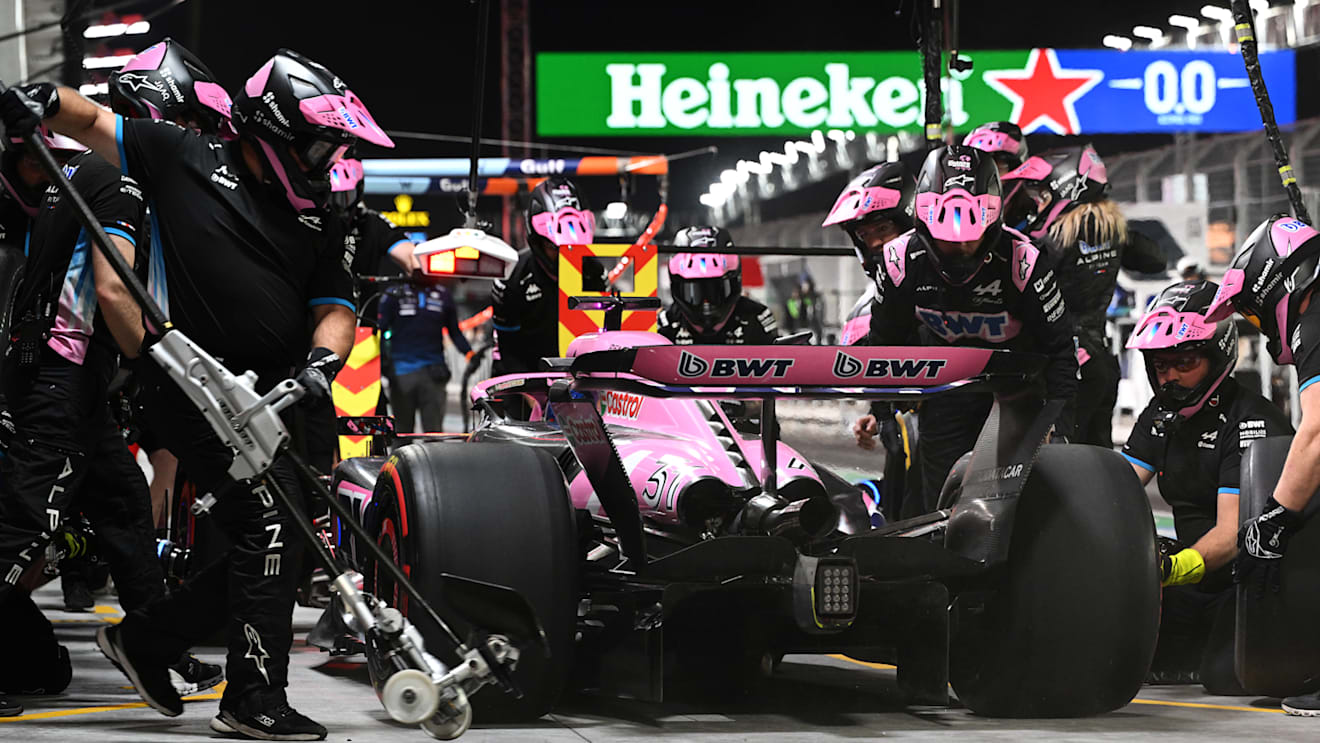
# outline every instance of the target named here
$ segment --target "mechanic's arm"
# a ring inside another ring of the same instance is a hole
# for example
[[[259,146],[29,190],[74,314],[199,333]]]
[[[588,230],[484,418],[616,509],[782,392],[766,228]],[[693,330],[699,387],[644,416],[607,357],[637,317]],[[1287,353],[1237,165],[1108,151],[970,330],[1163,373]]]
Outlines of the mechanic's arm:
[[[1293,438],[1281,475],[1274,491],[1274,499],[1285,508],[1298,513],[1306,507],[1315,491],[1320,487],[1320,384],[1309,384],[1300,393],[1302,416],[1300,427]]]
[[[313,348],[324,348],[336,354],[341,359],[347,359],[352,348],[355,329],[355,313],[347,307],[339,304],[321,304],[311,307],[314,326],[311,344]]]
[[[1150,481],[1154,478],[1155,472],[1129,459],[1134,472],[1143,486],[1148,485]]]
[[[136,358],[144,340],[144,330],[140,308],[109,262],[99,249],[93,249],[93,273],[98,305],[106,324],[124,356],[131,358]],[[130,267],[134,262],[135,246],[129,240],[114,234],[109,234],[110,240]]]
[[[52,130],[77,140],[117,167],[121,166],[116,134],[117,117],[110,109],[100,106],[69,87],[59,86],[57,90],[58,110],[44,121]]]
[[[472,353],[472,349],[467,339],[459,326],[457,305],[453,303],[451,299],[446,315],[446,329],[450,342],[462,353],[470,359]]]
[[[1190,548],[1201,555],[1206,572],[1211,572],[1229,563],[1236,556],[1237,550],[1236,543],[1239,526],[1239,496],[1237,492],[1225,492],[1221,491],[1217,497],[1217,516],[1215,525]]]
[[[394,262],[406,271],[411,273],[415,267],[413,256],[416,244],[409,240],[403,240],[396,243],[387,249],[387,253]]]
[[[1072,435],[1071,407],[1077,392],[1078,380],[1078,365],[1076,355],[1076,343],[1071,319],[1062,293],[1055,277],[1054,267],[1043,251],[1034,271],[1023,289],[1021,314],[1023,323],[1034,336],[1038,344],[1048,357],[1044,371],[1047,401],[1065,401],[1065,409],[1056,426],[1056,431],[1068,436]]]

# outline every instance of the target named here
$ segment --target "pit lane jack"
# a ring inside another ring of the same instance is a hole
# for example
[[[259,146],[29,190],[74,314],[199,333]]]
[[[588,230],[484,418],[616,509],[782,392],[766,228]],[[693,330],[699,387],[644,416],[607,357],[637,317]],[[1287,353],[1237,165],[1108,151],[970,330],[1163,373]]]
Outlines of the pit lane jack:
[[[521,695],[510,674],[520,654],[514,640],[545,650],[545,639],[532,609],[518,593],[446,575],[456,600],[448,602],[464,618],[491,612],[512,612],[522,618],[521,625],[532,629],[526,637],[513,638],[474,630],[465,644],[396,565],[337,500],[302,459],[286,446],[290,437],[278,414],[301,398],[306,391],[291,378],[281,382],[263,396],[255,392],[255,373],[234,374],[170,323],[117,250],[36,131],[24,138],[49,178],[73,203],[77,217],[143,312],[146,335],[143,348],[189,398],[235,455],[228,473],[238,482],[262,481],[310,547],[315,558],[333,579],[332,590],[339,600],[327,611],[337,610],[341,626],[375,648],[388,667],[378,692],[383,706],[395,721],[418,725],[432,737],[448,741],[462,735],[471,724],[472,712],[468,697],[484,685],[495,684],[517,697]],[[288,456],[316,494],[371,552],[373,558],[424,616],[441,630],[445,662],[427,652],[420,632],[401,613],[378,598],[360,591],[361,575],[340,565],[316,534],[297,502],[266,474],[278,456]]]

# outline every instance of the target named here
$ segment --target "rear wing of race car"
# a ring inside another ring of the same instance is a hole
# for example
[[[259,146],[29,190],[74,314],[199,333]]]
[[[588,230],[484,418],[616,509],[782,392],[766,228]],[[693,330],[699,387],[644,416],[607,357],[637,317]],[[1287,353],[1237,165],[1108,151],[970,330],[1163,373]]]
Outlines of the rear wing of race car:
[[[1044,366],[1043,356],[980,348],[869,346],[773,346],[650,346],[588,353],[576,358],[569,368],[578,389],[615,389],[658,397],[699,397],[760,398],[784,396],[822,398],[902,399],[946,391],[973,382],[988,382],[998,386],[1025,386]]]
[[[1036,382],[1046,359],[1038,355],[987,349],[943,347],[723,346],[652,346],[586,353],[573,359],[566,377],[551,385],[549,397],[566,438],[615,528],[624,555],[639,569],[647,564],[641,518],[625,469],[590,393],[597,390],[618,390],[654,397],[727,398],[761,399],[762,493],[777,499],[776,464],[778,428],[775,424],[775,402],[778,397],[841,398],[900,401],[946,392],[971,383],[986,383],[995,394],[995,404],[978,437],[963,483],[961,496],[949,522],[945,546],[986,566],[1006,559],[1013,513],[1040,446],[1044,443],[1062,409],[1062,403],[1045,403]]]

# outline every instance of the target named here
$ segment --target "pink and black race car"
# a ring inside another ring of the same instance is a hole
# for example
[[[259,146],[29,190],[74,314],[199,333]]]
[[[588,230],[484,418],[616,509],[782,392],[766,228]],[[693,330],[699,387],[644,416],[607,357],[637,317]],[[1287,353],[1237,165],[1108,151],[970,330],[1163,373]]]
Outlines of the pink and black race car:
[[[431,600],[447,605],[444,575],[456,575],[517,591],[537,615],[550,653],[523,651],[516,672],[522,699],[482,691],[473,699],[478,716],[497,710],[523,718],[545,714],[570,685],[659,701],[667,677],[746,679],[770,672],[785,653],[836,653],[897,666],[900,685],[914,704],[948,704],[948,683],[972,711],[995,716],[1085,716],[1116,709],[1131,701],[1145,677],[1157,637],[1160,591],[1150,505],[1130,466],[1115,451],[1045,442],[1056,411],[1032,392],[1041,357],[975,348],[828,346],[674,346],[655,334],[608,330],[578,338],[566,359],[548,359],[546,372],[490,378],[470,392],[479,423],[469,435],[413,438],[382,456],[345,460],[334,473],[333,489]],[[784,397],[913,401],[969,384],[990,385],[997,401],[973,452],[954,472],[936,512],[876,527],[864,492],[778,440],[774,403]],[[367,568],[367,590],[408,608],[387,577]],[[622,311],[656,300],[591,298],[578,307]],[[759,434],[729,410],[760,400]],[[339,554],[367,565],[360,547],[342,536]],[[483,628],[498,632],[515,617],[474,616]],[[1087,555],[1084,576],[1068,565],[1066,555]],[[424,617],[411,617],[424,634],[434,631]]]

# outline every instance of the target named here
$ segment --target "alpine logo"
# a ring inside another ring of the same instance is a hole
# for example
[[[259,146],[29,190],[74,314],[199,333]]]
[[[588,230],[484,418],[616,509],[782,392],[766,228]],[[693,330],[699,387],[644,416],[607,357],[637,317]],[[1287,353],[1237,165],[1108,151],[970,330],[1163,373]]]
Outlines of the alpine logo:
[[[948,362],[944,359],[894,359],[876,358],[868,359],[864,365],[861,360],[838,350],[833,366],[834,375],[841,378],[851,378],[861,375],[878,378],[883,377],[914,379],[920,378],[933,379],[937,377],[942,369]]]
[[[696,378],[706,376],[721,378],[740,378],[744,377],[757,378],[782,378],[794,364],[794,359],[726,358],[719,358],[708,361],[686,351],[681,351],[678,368],[679,375],[686,378]]]
[[[310,228],[318,231],[322,231],[322,224],[320,216],[309,214],[301,214],[298,218],[299,222]]]
[[[996,279],[988,284],[979,285],[973,288],[973,293],[978,296],[999,296],[1001,293],[1001,279]]]

